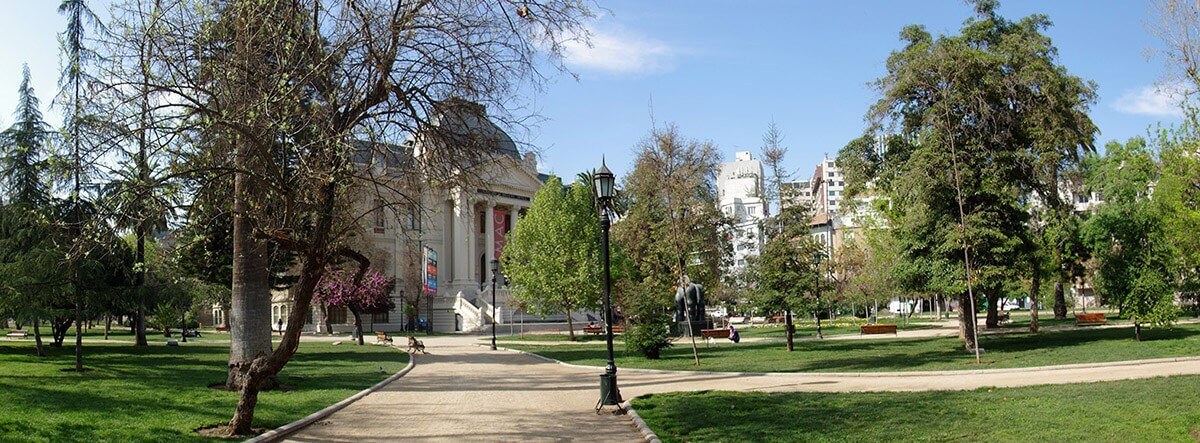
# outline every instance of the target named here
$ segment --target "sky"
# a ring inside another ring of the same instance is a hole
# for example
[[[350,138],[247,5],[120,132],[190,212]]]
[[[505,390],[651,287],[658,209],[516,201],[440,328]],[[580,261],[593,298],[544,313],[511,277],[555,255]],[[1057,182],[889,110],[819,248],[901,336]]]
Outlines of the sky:
[[[768,124],[773,121],[784,134],[789,153],[784,163],[801,178],[806,178],[825,153],[834,157],[840,148],[863,133],[865,111],[879,96],[868,84],[884,74],[888,53],[899,48],[898,30],[909,24],[923,24],[931,33],[957,33],[972,7],[958,0],[746,1],[622,0],[601,2],[596,18],[586,23],[592,34],[592,46],[570,45],[565,62],[571,73],[547,72],[552,77],[544,89],[513,100],[537,116],[530,127],[511,131],[515,138],[541,152],[540,169],[567,177],[599,166],[602,155],[618,177],[631,170],[636,145],[657,125],[675,124],[686,137],[714,143],[725,160],[732,161],[735,151],[750,150],[757,156]],[[1097,83],[1099,98],[1090,115],[1099,128],[1098,144],[1145,134],[1154,126],[1178,123],[1178,112],[1163,88],[1164,69],[1161,60],[1147,57],[1160,43],[1144,26],[1151,12],[1146,2],[1106,0],[1001,1],[1000,14],[1014,20],[1035,13],[1046,14],[1054,24],[1047,32],[1059,50],[1059,61],[1072,74]],[[66,23],[56,12],[57,0],[7,1],[0,22],[0,102],[0,128],[12,124],[22,63],[29,63],[39,97],[48,108],[54,93],[60,67],[57,35]],[[102,14],[108,2],[94,0],[91,6]],[[58,113],[47,109],[47,121],[59,123]]]

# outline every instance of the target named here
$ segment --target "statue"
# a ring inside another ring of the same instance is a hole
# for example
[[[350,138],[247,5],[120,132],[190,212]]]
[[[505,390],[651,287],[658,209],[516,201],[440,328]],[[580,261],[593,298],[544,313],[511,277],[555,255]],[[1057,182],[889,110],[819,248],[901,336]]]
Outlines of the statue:
[[[706,320],[703,286],[691,282],[689,277],[685,275],[681,278],[681,283],[676,292],[675,297],[675,314],[674,318],[675,322],[684,322],[686,321],[699,322]]]

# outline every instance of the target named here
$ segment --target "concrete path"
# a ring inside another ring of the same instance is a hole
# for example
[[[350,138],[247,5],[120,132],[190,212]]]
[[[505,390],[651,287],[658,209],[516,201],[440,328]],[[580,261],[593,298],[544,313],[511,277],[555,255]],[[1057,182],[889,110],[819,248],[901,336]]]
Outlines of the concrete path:
[[[376,442],[404,440],[421,441],[594,441],[614,442],[643,441],[626,416],[598,415],[592,410],[599,396],[599,374],[603,371],[571,368],[512,351],[494,351],[477,345],[478,336],[423,338],[430,355],[415,355],[416,366],[408,375],[323,420],[291,436],[289,442]]]
[[[598,396],[598,378],[601,368],[566,365],[516,351],[492,351],[479,343],[478,336],[454,337],[433,337],[425,340],[432,355],[417,355],[414,371],[398,381],[290,437],[294,442],[339,442],[411,440],[424,441],[641,441],[627,417],[592,412]],[[1067,365],[1047,367],[980,370],[868,373],[717,373],[621,369],[618,383],[626,400],[649,393],[704,390],[844,392],[953,390],[1106,381],[1174,375],[1200,374],[1200,356],[1123,362]]]

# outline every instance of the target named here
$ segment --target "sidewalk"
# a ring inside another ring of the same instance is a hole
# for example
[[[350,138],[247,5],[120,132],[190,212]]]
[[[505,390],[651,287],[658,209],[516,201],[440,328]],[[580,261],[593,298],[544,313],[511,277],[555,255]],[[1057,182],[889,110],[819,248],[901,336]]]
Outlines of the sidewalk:
[[[290,437],[291,442],[339,442],[412,440],[423,441],[642,441],[626,417],[595,414],[592,409],[599,395],[598,378],[603,368],[568,365],[516,351],[491,351],[474,336],[432,337],[425,341],[432,355],[416,355],[416,367],[409,375]],[[1200,356],[1149,360],[1026,368],[948,371],[864,373],[726,373],[621,369],[618,381],[625,400],[651,393],[706,390],[785,392],[792,391],[827,392],[954,390],[1122,380],[1162,376],[1200,374]]]
[[[599,371],[567,367],[511,351],[494,351],[477,345],[478,336],[423,338],[431,355],[417,354],[415,367],[408,375],[323,420],[291,436],[289,442],[377,442],[402,440],[423,441],[570,441],[577,440],[615,442],[643,441],[627,417],[606,414],[597,415],[593,410],[599,395]]]

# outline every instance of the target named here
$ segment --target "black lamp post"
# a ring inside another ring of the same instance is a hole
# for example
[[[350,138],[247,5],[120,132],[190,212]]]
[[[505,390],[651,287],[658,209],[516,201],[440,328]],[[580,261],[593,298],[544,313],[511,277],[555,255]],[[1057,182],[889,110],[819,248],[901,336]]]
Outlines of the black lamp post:
[[[614,196],[615,177],[602,160],[602,166],[594,175],[594,189],[597,197],[599,218],[601,229],[601,256],[603,271],[604,316],[606,327],[607,357],[605,373],[601,375],[601,397],[596,408],[598,412],[604,405],[615,405],[619,407],[623,400],[618,389],[613,347],[613,316],[611,300],[611,294],[609,254],[609,234],[611,222],[609,214]]]
[[[815,285],[814,290],[817,307],[816,320],[816,330],[818,338],[823,338],[820,325],[820,317],[821,313],[820,300],[821,293],[820,292],[820,284],[822,273],[820,269],[823,253],[819,251],[814,253],[813,260],[815,275]]]
[[[491,313],[492,332],[491,345],[491,350],[497,350],[496,341],[496,282],[499,271],[499,261],[495,259],[491,259],[491,278],[492,290]]]

